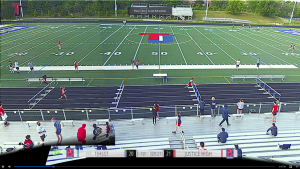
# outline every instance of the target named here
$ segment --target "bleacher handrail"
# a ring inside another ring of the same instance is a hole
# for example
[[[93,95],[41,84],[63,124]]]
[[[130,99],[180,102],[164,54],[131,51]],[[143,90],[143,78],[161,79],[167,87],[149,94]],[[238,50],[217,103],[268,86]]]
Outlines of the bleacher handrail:
[[[49,86],[51,87],[51,83],[55,82],[53,81],[52,80],[49,84],[40,91],[30,99],[29,98],[28,103],[32,100],[43,91]]]
[[[271,89],[279,95],[281,96],[281,94],[274,89],[266,83],[262,81],[262,80],[258,78],[260,81],[261,82],[262,82]]]

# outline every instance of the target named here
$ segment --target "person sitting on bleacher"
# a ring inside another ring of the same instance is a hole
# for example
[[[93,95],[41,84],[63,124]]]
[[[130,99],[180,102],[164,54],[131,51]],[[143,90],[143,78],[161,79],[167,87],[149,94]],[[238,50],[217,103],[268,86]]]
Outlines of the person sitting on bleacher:
[[[275,126],[275,123],[272,123],[272,127],[271,127],[268,129],[266,134],[268,135],[272,134],[273,136],[277,136],[277,126]],[[271,133],[268,132],[271,130]]]
[[[238,158],[242,158],[242,151],[238,146],[238,144],[236,144],[234,145],[236,150],[237,150],[237,154]]]
[[[204,148],[204,142],[200,142],[200,146],[199,150],[208,150]]]
[[[27,135],[25,140],[24,143],[24,150],[28,150],[33,148],[34,144],[32,140],[30,139],[30,135]]]
[[[217,136],[218,140],[218,144],[219,142],[223,143],[226,143],[228,137],[228,133],[226,131],[225,133],[225,128],[222,128],[222,132],[220,132]]]

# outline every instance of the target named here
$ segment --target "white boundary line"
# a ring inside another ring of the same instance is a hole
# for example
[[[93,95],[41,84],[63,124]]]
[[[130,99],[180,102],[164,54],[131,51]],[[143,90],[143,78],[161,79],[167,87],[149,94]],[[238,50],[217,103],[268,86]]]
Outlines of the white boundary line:
[[[103,65],[104,67],[105,65],[114,53],[122,43],[129,34],[129,33],[135,29],[135,25],[133,28],[134,29],[131,29],[128,33],[119,44],[116,48],[111,54],[108,59],[107,59]],[[122,28],[124,26],[123,24]]]
[[[193,28],[197,31],[211,42],[216,46],[222,51],[236,62],[237,61],[226,52],[216,44],[202,33],[202,32],[195,28]]]
[[[182,26],[183,29],[189,36],[194,42],[203,53],[211,62],[214,66],[215,65],[212,61],[206,54],[202,49],[202,48],[199,47],[199,46],[194,40],[187,32]]]
[[[55,45],[55,46],[41,53],[26,61],[19,65],[22,65],[35,58],[49,51],[49,50],[53,50],[52,49],[57,47],[57,45]],[[99,25],[95,27],[81,33],[63,42],[62,44],[70,40],[75,38],[76,37],[81,35],[87,32],[100,26],[101,25]],[[56,36],[55,38],[57,38]]]
[[[135,60],[136,56],[140,46],[144,36],[143,34],[142,37],[140,41],[137,49],[134,56],[133,60]],[[149,27],[147,25],[144,31],[145,34],[147,28]]]
[[[273,46],[274,45],[270,45],[264,42],[251,37],[243,34],[242,35],[257,41],[261,43],[266,44],[266,45],[278,50],[286,53],[287,52],[283,50]],[[279,44],[286,45],[279,42],[277,42],[271,39],[267,38],[264,39],[269,39],[267,40],[272,41]],[[254,35],[256,34],[252,33],[250,33]],[[294,56],[295,57],[300,58],[300,57]]]
[[[183,54],[179,44],[175,35],[170,25],[170,28],[174,36],[179,49],[184,60],[184,61],[186,64],[187,65],[186,59],[185,58]]]
[[[91,53],[96,49],[104,42],[115,33],[120,29],[123,27],[121,27],[115,31],[111,34],[99,44],[92,50],[86,55],[77,63],[79,63],[83,60]]]
[[[245,41],[237,37],[222,30],[221,31],[231,36],[237,38],[235,39],[239,39],[239,40],[244,42],[262,51],[280,60],[292,65],[292,64],[280,58],[279,58],[274,55],[267,52],[253,45],[252,44]]]

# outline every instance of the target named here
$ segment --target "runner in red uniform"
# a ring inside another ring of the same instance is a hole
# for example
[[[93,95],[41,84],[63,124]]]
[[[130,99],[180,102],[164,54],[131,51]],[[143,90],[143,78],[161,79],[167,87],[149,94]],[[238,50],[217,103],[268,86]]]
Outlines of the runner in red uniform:
[[[57,98],[57,102],[60,98],[61,100],[64,96],[66,101],[67,101],[67,97],[65,93],[66,93],[67,89],[66,91],[64,87],[59,88],[61,89],[61,97],[58,99]]]
[[[9,66],[11,73],[14,73],[14,70],[13,65],[9,60]]]
[[[61,49],[61,44],[59,40],[58,43],[59,49]]]
[[[4,111],[3,107],[2,109],[2,104],[0,101],[0,116],[1,116],[3,121],[6,121],[4,122],[5,126],[8,126],[10,123],[7,122],[7,117],[8,117]]]
[[[156,106],[157,114],[157,119],[159,122],[159,105],[156,100],[154,106]]]
[[[275,120],[274,122],[276,122],[276,116],[278,111],[278,106],[274,100],[273,102],[274,104],[272,108],[273,108],[272,111],[272,121],[271,121],[272,123],[274,118]]]
[[[79,73],[78,66],[78,64],[75,60],[74,64],[75,68],[75,72],[76,74],[76,69]]]
[[[188,87],[191,87],[192,85],[193,84],[197,86],[200,84],[196,84],[193,78],[188,82],[187,86],[184,87],[184,89]]]
[[[242,26],[243,30],[244,28],[244,23]]]
[[[136,65],[138,71],[139,60],[137,58]]]

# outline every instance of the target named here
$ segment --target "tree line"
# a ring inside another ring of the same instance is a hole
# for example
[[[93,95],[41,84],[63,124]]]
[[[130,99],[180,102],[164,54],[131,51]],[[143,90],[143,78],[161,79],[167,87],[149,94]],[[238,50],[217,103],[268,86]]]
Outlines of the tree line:
[[[27,0],[22,2],[23,11],[24,17],[92,17],[115,16],[115,4],[114,0],[65,0],[57,1]],[[208,10],[217,11],[226,11],[232,14],[239,14],[243,12],[247,12],[258,13],[264,16],[272,17],[276,16],[285,17],[289,17],[289,14],[293,12],[294,2],[281,0],[269,1],[271,0],[251,0],[247,1],[235,0],[211,0]],[[131,0],[117,0],[117,12],[118,16],[124,16],[128,15],[128,9],[132,3],[156,4],[181,5],[192,5],[193,10],[205,10],[206,8],[205,1],[199,0],[193,2],[189,0],[162,0],[158,1],[146,0],[139,1]],[[19,3],[19,1],[9,0],[11,1],[1,1],[1,19],[14,19],[14,7],[11,6],[12,3]],[[294,13],[294,17],[300,17],[300,2],[296,6]]]

